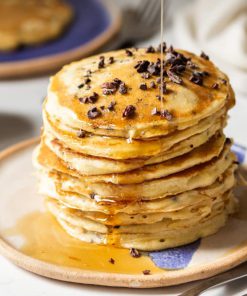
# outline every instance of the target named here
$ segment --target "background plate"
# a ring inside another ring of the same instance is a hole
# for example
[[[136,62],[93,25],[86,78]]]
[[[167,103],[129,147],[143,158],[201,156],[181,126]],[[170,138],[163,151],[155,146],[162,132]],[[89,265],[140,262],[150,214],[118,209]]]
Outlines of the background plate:
[[[121,23],[121,18],[120,11],[113,0],[67,0],[73,8],[75,15],[73,20],[63,35],[52,41],[36,46],[24,47],[16,51],[4,53],[0,52],[0,78],[14,77],[42,73],[56,70],[63,65],[71,61],[88,55],[97,50],[106,43],[119,31]]]
[[[240,188],[237,193],[240,199],[241,204],[240,211],[237,216],[231,218],[225,227],[215,235],[209,237],[201,240],[200,244],[195,248],[192,258],[184,269],[172,270],[154,269],[155,272],[150,275],[146,276],[142,274],[126,273],[102,272],[85,269],[73,268],[42,261],[28,255],[21,251],[21,246],[24,242],[24,237],[11,235],[7,230],[13,228],[20,219],[26,215],[35,212],[43,210],[42,198],[37,193],[36,185],[37,181],[35,177],[31,162],[31,154],[38,140],[29,140],[29,141],[18,144],[6,150],[0,154],[0,186],[1,190],[0,201],[0,252],[20,267],[40,275],[60,280],[81,283],[100,285],[130,287],[140,288],[166,286],[182,283],[209,277],[221,272],[229,269],[247,260],[247,208],[246,189]],[[144,260],[150,260],[150,266],[155,263],[148,257]],[[172,259],[176,261],[176,256]]]

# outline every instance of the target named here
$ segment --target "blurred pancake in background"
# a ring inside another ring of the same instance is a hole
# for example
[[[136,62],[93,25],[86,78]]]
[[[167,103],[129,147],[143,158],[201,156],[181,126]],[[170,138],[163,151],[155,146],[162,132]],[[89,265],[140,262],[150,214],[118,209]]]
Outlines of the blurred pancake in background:
[[[0,22],[0,30],[1,40],[6,50],[0,50],[0,78],[12,78],[28,76],[36,74],[46,74],[59,69],[65,64],[89,55],[108,43],[120,30],[122,21],[120,9],[114,0],[53,0],[30,0],[26,1],[14,0],[4,0],[0,2],[0,15],[4,14],[8,17],[2,16]],[[12,27],[15,28],[17,21],[24,24],[18,27],[19,37],[13,37],[14,34],[1,33],[1,26],[7,27],[10,21]],[[22,22],[18,18],[8,11],[18,6],[23,8],[14,13],[24,20]],[[21,12],[25,9],[29,11],[33,11],[31,19],[28,13]],[[2,10],[1,6],[7,7]],[[3,43],[3,39],[7,41]]]
[[[2,0],[0,3],[0,51],[7,51],[14,50],[23,45],[27,46],[30,45],[40,44],[52,39],[59,37],[73,17],[73,11],[71,6],[62,0]]]

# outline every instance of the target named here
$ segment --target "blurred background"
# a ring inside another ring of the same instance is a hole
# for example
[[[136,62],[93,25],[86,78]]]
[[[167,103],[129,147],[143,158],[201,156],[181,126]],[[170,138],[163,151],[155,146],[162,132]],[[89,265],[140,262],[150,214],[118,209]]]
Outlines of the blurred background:
[[[39,135],[42,122],[41,115],[42,102],[46,95],[49,77],[65,64],[71,61],[96,53],[126,47],[156,45],[160,43],[160,0],[24,0],[0,0],[0,38],[2,45],[0,45],[0,150],[21,140]],[[198,53],[205,51],[216,64],[229,75],[237,95],[238,103],[231,114],[232,118],[227,131],[230,136],[234,136],[238,143],[247,146],[247,135],[242,127],[246,125],[247,87],[247,0],[164,0],[164,40],[169,44]]]

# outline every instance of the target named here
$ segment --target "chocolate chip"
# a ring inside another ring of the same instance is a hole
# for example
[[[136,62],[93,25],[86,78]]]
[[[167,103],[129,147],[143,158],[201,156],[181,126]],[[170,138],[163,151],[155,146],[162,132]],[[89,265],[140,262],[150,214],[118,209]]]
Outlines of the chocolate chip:
[[[103,111],[105,108],[105,106],[100,106],[100,109]]]
[[[190,69],[196,69],[199,67],[197,65],[190,60],[188,60],[187,65]]]
[[[200,55],[200,57],[201,57],[206,60],[209,60],[209,56],[207,55],[202,51]]]
[[[151,271],[149,270],[143,270],[143,274],[146,275],[150,275],[151,273]]]
[[[79,100],[80,102],[85,104],[90,103],[95,103],[98,99],[99,95],[95,92],[94,91],[93,95],[81,98],[79,98]]]
[[[228,145],[232,144],[232,142],[230,138],[226,138],[225,144],[226,143]]]
[[[109,111],[114,111],[116,103],[115,101],[112,101],[107,108]]]
[[[198,72],[193,72],[190,78],[189,79],[190,81],[196,84],[201,86],[203,83],[203,77],[202,73]]]
[[[186,67],[185,65],[177,65],[179,64],[172,66],[170,69],[172,72],[180,74],[181,73],[185,71]]]
[[[151,76],[151,74],[146,72],[147,73],[142,73],[141,77],[145,79],[149,79]]]
[[[135,65],[135,69],[136,69],[138,73],[142,73],[146,72],[150,63],[149,61],[145,60],[141,61],[137,61],[139,62]]]
[[[175,83],[178,84],[182,84],[183,81],[181,77],[180,77],[176,74],[170,70],[167,70],[167,74],[170,80]]]
[[[114,82],[107,82],[103,83],[101,87],[102,87],[103,93],[105,95],[110,95],[114,94],[117,90],[118,86],[118,83]]]
[[[167,110],[162,110],[161,113],[161,117],[167,119],[169,121],[171,121],[173,119],[173,115]]]
[[[118,87],[122,82],[119,78],[118,78],[114,78],[113,82],[117,84]]]
[[[161,82],[161,78],[159,76],[156,80],[156,81],[159,85]]]
[[[218,83],[214,83],[211,87],[211,88],[216,90],[219,89],[219,84]]]
[[[146,53],[155,53],[155,50],[153,46],[150,46],[146,49]]]
[[[127,56],[133,56],[132,50],[131,52],[129,49],[128,49],[125,50]]]
[[[152,109],[151,114],[152,116],[156,115],[160,115],[160,111],[155,107],[156,108]]]
[[[86,132],[83,130],[79,130],[77,133],[77,137],[82,138],[84,138],[86,136]]]
[[[128,91],[128,89],[125,83],[121,82],[119,86],[119,90],[120,94],[126,94]]]
[[[109,263],[114,264],[115,262],[116,261],[112,258],[110,258],[109,261]]]
[[[85,84],[83,83],[82,83],[79,85],[78,86],[79,89],[83,88]]]
[[[225,86],[227,84],[227,80],[225,79],[221,79],[222,82]]]
[[[93,199],[97,196],[96,195],[95,193],[91,193],[90,196],[91,199]]]
[[[161,70],[161,66],[159,62],[155,63],[150,63],[147,69],[147,70],[151,75],[155,75],[156,76],[160,75]]]
[[[122,116],[125,118],[132,118],[135,114],[136,109],[135,106],[131,105],[128,105],[125,109]]]
[[[160,95],[156,95],[156,97],[160,102],[161,100],[161,96]]]
[[[130,250],[130,254],[133,258],[137,258],[141,257],[141,256],[140,252],[136,249],[135,248],[131,248]]]
[[[148,89],[146,83],[141,83],[139,87],[141,90],[147,90]]]
[[[84,81],[85,84],[87,84],[91,82],[91,79],[87,77]]]
[[[156,88],[156,85],[154,81],[153,80],[150,84],[150,87],[154,89]]]
[[[98,107],[94,107],[90,109],[89,110],[87,113],[88,118],[90,119],[94,119],[100,116],[101,116],[101,111],[96,108]]]
[[[104,68],[105,64],[105,58],[106,57],[102,56],[101,55],[100,60],[98,64],[98,67],[99,69]]]
[[[109,64],[113,64],[115,62],[114,57],[109,57]]]
[[[158,53],[159,51],[160,53],[162,48],[164,53],[165,52],[167,48],[167,46],[165,42],[164,41],[161,45],[160,43],[157,49]]]

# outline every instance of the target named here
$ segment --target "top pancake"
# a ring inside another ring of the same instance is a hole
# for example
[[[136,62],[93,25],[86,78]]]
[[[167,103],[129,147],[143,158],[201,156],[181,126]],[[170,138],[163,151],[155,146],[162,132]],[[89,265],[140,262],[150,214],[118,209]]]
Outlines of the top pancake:
[[[156,96],[160,95],[160,84],[156,81],[160,74],[160,69],[148,79],[142,77],[154,69],[145,70],[145,66],[136,68],[139,61],[146,61],[156,63],[160,56],[160,52],[146,53],[146,49],[130,49],[131,54],[122,50],[106,53],[102,58],[98,55],[75,62],[65,67],[53,77],[51,78],[46,105],[46,110],[52,119],[62,121],[66,126],[100,135],[115,136],[129,138],[148,138],[163,135],[195,125],[201,120],[217,112],[224,106],[231,107],[234,103],[234,95],[227,77],[209,60],[181,50],[176,51],[168,50],[164,54],[166,62],[164,75],[167,91],[164,95],[164,101],[162,105]],[[181,54],[186,67],[185,71],[171,70],[183,80],[181,84],[174,82],[171,76],[165,75],[176,62],[167,62],[171,57],[181,61]],[[118,77],[125,85],[128,92],[123,94],[118,85],[114,87],[104,84],[111,82]],[[128,105],[132,105],[136,108],[134,116],[123,117],[123,113]],[[88,118],[88,111],[96,106],[100,114],[95,118]],[[160,115],[151,115],[154,108],[168,111],[163,119]],[[141,83],[146,83],[147,91],[140,88]],[[108,109],[111,102],[115,103],[114,107]],[[150,86],[151,82],[155,82],[155,89]],[[113,62],[109,62],[112,56]]]

